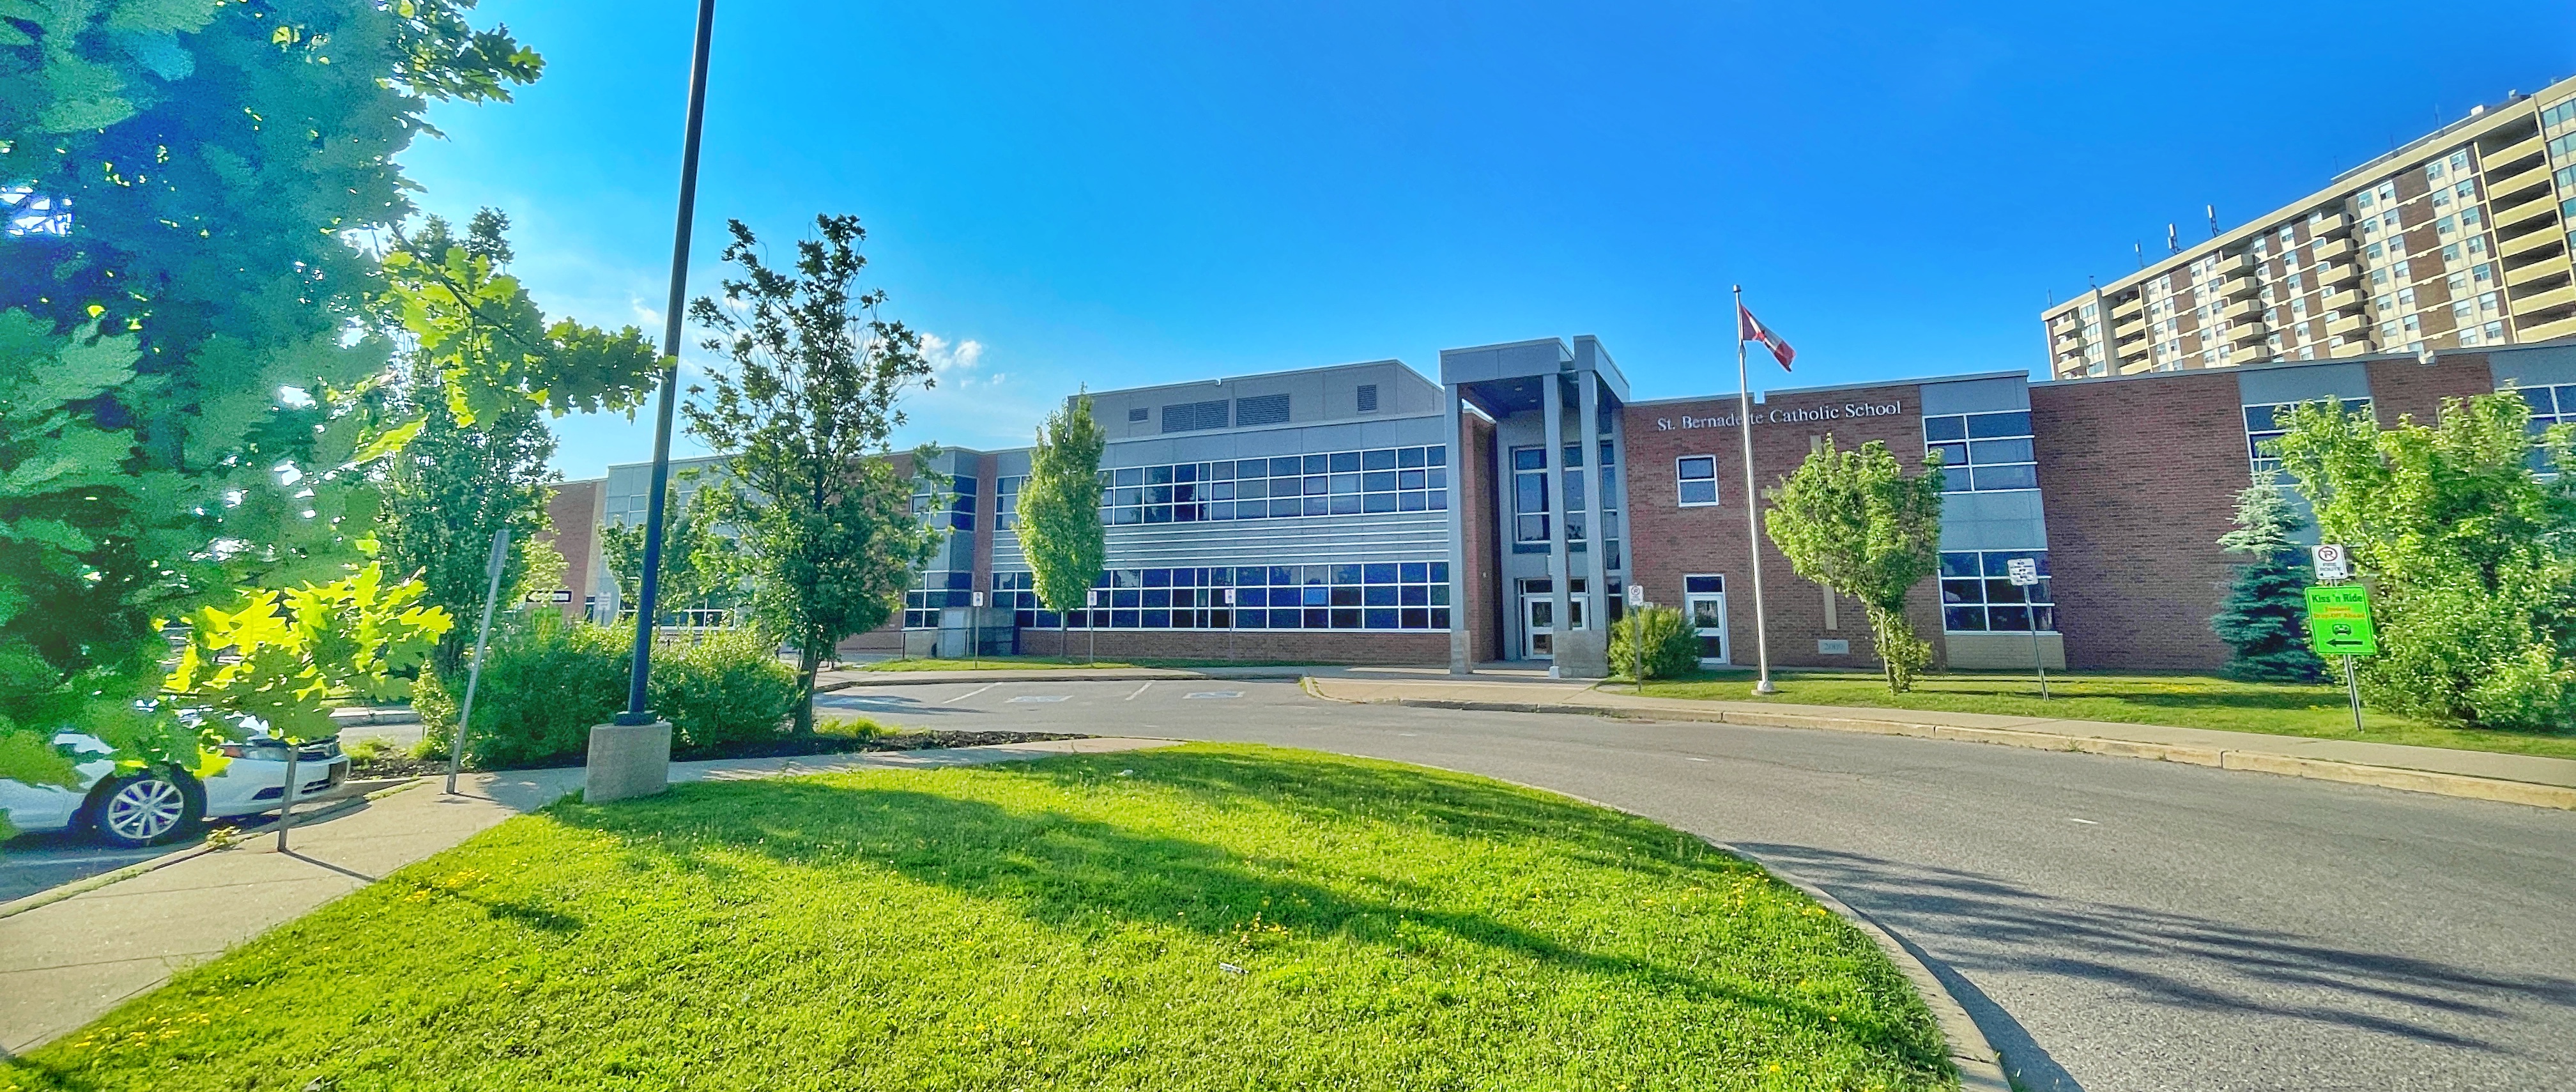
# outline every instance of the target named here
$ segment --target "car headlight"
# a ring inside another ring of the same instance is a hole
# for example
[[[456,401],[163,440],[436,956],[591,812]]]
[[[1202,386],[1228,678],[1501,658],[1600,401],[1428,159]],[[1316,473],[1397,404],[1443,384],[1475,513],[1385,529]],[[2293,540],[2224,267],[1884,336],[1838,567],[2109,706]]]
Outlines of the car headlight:
[[[288,750],[284,745],[271,741],[260,740],[245,742],[229,742],[218,745],[215,750],[229,758],[285,762],[288,757]]]

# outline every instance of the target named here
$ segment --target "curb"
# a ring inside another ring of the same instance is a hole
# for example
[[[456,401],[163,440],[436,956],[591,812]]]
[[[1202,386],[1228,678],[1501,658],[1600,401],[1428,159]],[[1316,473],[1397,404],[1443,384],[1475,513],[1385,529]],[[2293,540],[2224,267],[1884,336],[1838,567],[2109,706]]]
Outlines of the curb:
[[[1907,944],[1871,917],[1855,909],[1811,881],[1736,846],[1702,835],[1690,834],[1711,848],[1751,863],[1775,879],[1794,887],[1872,939],[1924,1000],[1947,1047],[1947,1055],[1956,1070],[1962,1092],[2015,1092],[2001,1064],[2001,1053],[1995,1049],[1963,1005]],[[1409,762],[1401,763],[1503,783],[1637,818],[1682,833],[1691,834],[1640,812],[1559,790],[1430,764]]]
[[[68,883],[5,903],[0,903],[0,920],[209,853],[239,847],[240,841],[216,842],[212,840]],[[421,780],[416,777],[366,793],[326,801],[312,811],[300,813],[297,817],[299,828],[304,821],[333,817],[370,801],[413,787]]]
[[[1814,729],[1938,739],[2163,761],[2565,810],[2576,810],[2576,788],[2284,755],[2271,752],[2200,747],[2006,729],[1992,729],[1851,717],[1823,717],[1804,714],[1623,707],[1590,704],[1480,701],[1417,698],[1351,699],[1331,698],[1309,684],[1308,694],[1329,701],[1482,711],[1582,714],[1629,720],[1676,720],[1752,726]]]

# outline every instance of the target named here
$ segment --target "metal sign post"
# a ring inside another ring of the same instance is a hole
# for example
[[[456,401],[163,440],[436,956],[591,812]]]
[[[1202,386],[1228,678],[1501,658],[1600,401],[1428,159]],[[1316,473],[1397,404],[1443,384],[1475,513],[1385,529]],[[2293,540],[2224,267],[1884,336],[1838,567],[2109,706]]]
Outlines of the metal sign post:
[[[2342,656],[2357,735],[2364,733],[2363,714],[2357,681],[2357,657],[2378,654],[2374,625],[2366,588],[2358,585],[2309,586],[2304,592],[2311,643],[2320,656]]]
[[[1099,627],[1099,615],[1104,595],[1104,589],[1095,587],[1089,590],[1089,609],[1086,624],[1089,646],[1088,658],[1090,666],[1097,666],[1097,634]]]
[[[1645,677],[1644,615],[1643,611],[1648,605],[1645,589],[1642,584],[1631,583],[1625,588],[1626,599],[1632,621],[1632,639],[1636,692],[1642,697]]]
[[[1234,590],[1230,587],[1215,589],[1215,597],[1218,606],[1225,608],[1228,620],[1228,653],[1227,657],[1229,661],[1236,659],[1236,619],[1234,609]]]
[[[2013,586],[2026,589],[2037,585],[2040,579],[2035,558],[2022,557],[2007,559],[2008,578]],[[2041,649],[2036,609],[2026,607],[2035,667],[2042,699],[2049,700],[2050,696]]]
[[[978,662],[980,655],[980,624],[981,612],[985,605],[985,592],[973,591],[970,595],[970,669]]]
[[[454,796],[466,739],[466,732],[479,684],[498,587],[508,559],[509,529],[505,526],[495,531],[487,566],[487,597],[481,615],[473,658],[469,672],[469,680],[451,743],[451,752],[444,792]]]

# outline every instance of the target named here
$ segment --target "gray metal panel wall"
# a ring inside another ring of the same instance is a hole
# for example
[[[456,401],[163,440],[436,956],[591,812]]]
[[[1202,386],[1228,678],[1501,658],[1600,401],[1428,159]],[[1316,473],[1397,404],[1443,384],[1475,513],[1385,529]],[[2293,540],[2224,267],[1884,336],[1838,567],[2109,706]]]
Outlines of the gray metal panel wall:
[[[2030,407],[2027,380],[2016,377],[2005,377],[1949,382],[1927,382],[1919,386],[1923,416],[2026,410]]]
[[[2356,362],[2250,369],[2237,374],[2241,403],[2250,406],[2294,403],[2329,398],[2366,398],[2370,396],[2366,365]]]

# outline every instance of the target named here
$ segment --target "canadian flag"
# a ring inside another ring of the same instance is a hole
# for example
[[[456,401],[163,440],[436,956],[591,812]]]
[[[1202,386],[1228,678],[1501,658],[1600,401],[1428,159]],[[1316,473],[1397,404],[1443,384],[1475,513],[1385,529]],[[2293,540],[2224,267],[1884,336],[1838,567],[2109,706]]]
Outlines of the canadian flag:
[[[1739,301],[1739,341],[1757,341],[1764,344],[1785,371],[1792,370],[1792,363],[1796,354],[1794,348],[1782,338],[1759,321]]]

